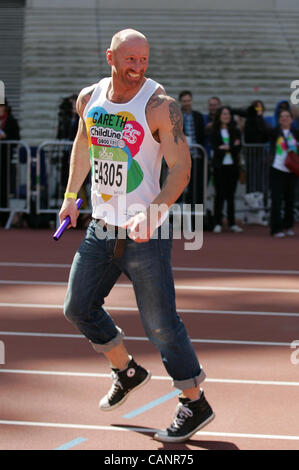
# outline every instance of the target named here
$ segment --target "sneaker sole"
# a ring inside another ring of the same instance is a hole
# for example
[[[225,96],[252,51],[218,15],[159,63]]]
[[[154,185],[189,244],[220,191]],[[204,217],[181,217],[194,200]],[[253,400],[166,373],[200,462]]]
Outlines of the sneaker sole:
[[[99,402],[99,407],[101,410],[106,412],[111,411],[117,408],[123,404],[132,393],[136,391],[147,383],[151,378],[151,372],[148,372],[148,374],[142,382],[138,385],[129,391],[124,397],[124,398],[114,405],[109,407],[101,407]]]
[[[159,436],[159,434],[154,434],[154,439],[161,442],[178,443],[184,442],[188,440],[197,432],[204,427],[209,423],[214,420],[216,414],[212,413],[209,418],[208,418],[195,429],[187,435],[179,437],[163,436]]]

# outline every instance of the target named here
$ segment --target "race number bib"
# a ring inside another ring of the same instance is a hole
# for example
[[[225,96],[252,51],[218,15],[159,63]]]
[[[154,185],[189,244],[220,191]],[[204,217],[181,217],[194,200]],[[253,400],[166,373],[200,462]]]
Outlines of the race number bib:
[[[98,193],[113,196],[117,196],[126,194],[127,182],[127,170],[128,164],[123,157],[120,161],[118,154],[105,147],[99,152],[99,158],[93,158],[93,175],[95,188]]]

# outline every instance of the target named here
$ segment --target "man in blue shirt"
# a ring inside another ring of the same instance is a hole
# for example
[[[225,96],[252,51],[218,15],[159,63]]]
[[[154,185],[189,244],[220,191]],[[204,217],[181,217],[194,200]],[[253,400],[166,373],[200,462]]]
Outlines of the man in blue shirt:
[[[197,156],[201,157],[202,153],[196,148],[192,148],[192,144],[199,144],[203,146],[205,145],[205,130],[203,114],[192,109],[192,93],[188,90],[184,90],[179,95],[179,100],[183,116],[183,130],[188,144],[190,148],[190,153],[192,157],[193,161],[191,176],[190,182],[185,193],[183,200],[188,203],[194,204],[203,202],[203,158],[197,158]],[[194,187],[193,183],[196,179],[196,186]]]

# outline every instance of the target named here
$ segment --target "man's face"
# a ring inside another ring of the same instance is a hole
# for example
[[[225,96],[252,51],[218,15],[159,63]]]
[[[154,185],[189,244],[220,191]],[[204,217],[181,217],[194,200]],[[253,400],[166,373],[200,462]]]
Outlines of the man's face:
[[[115,51],[107,50],[107,57],[109,65],[111,65],[113,76],[126,88],[131,88],[138,87],[142,82],[148,66],[149,50],[148,45],[145,40],[133,38],[125,41],[118,46]]]
[[[217,99],[212,98],[212,99],[209,100],[208,105],[208,110],[210,115],[214,116],[216,113],[216,111],[220,108],[221,104]]]
[[[192,98],[189,94],[185,94],[187,95],[182,96],[180,100],[181,107],[184,112],[189,114],[192,108]]]

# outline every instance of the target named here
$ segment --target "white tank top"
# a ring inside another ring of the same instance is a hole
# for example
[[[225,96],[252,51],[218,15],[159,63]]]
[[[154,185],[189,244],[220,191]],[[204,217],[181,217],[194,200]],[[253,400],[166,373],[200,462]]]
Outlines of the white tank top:
[[[105,220],[109,224],[118,226],[122,225],[132,216],[146,209],[160,192],[160,186],[159,182],[162,157],[160,144],[154,140],[146,120],[145,112],[146,104],[160,84],[148,78],[137,94],[127,103],[113,103],[107,99],[107,91],[112,78],[104,78],[97,85],[83,113],[88,135],[89,152],[91,163],[92,184],[91,189],[92,217]],[[162,217],[160,224],[166,218]]]

